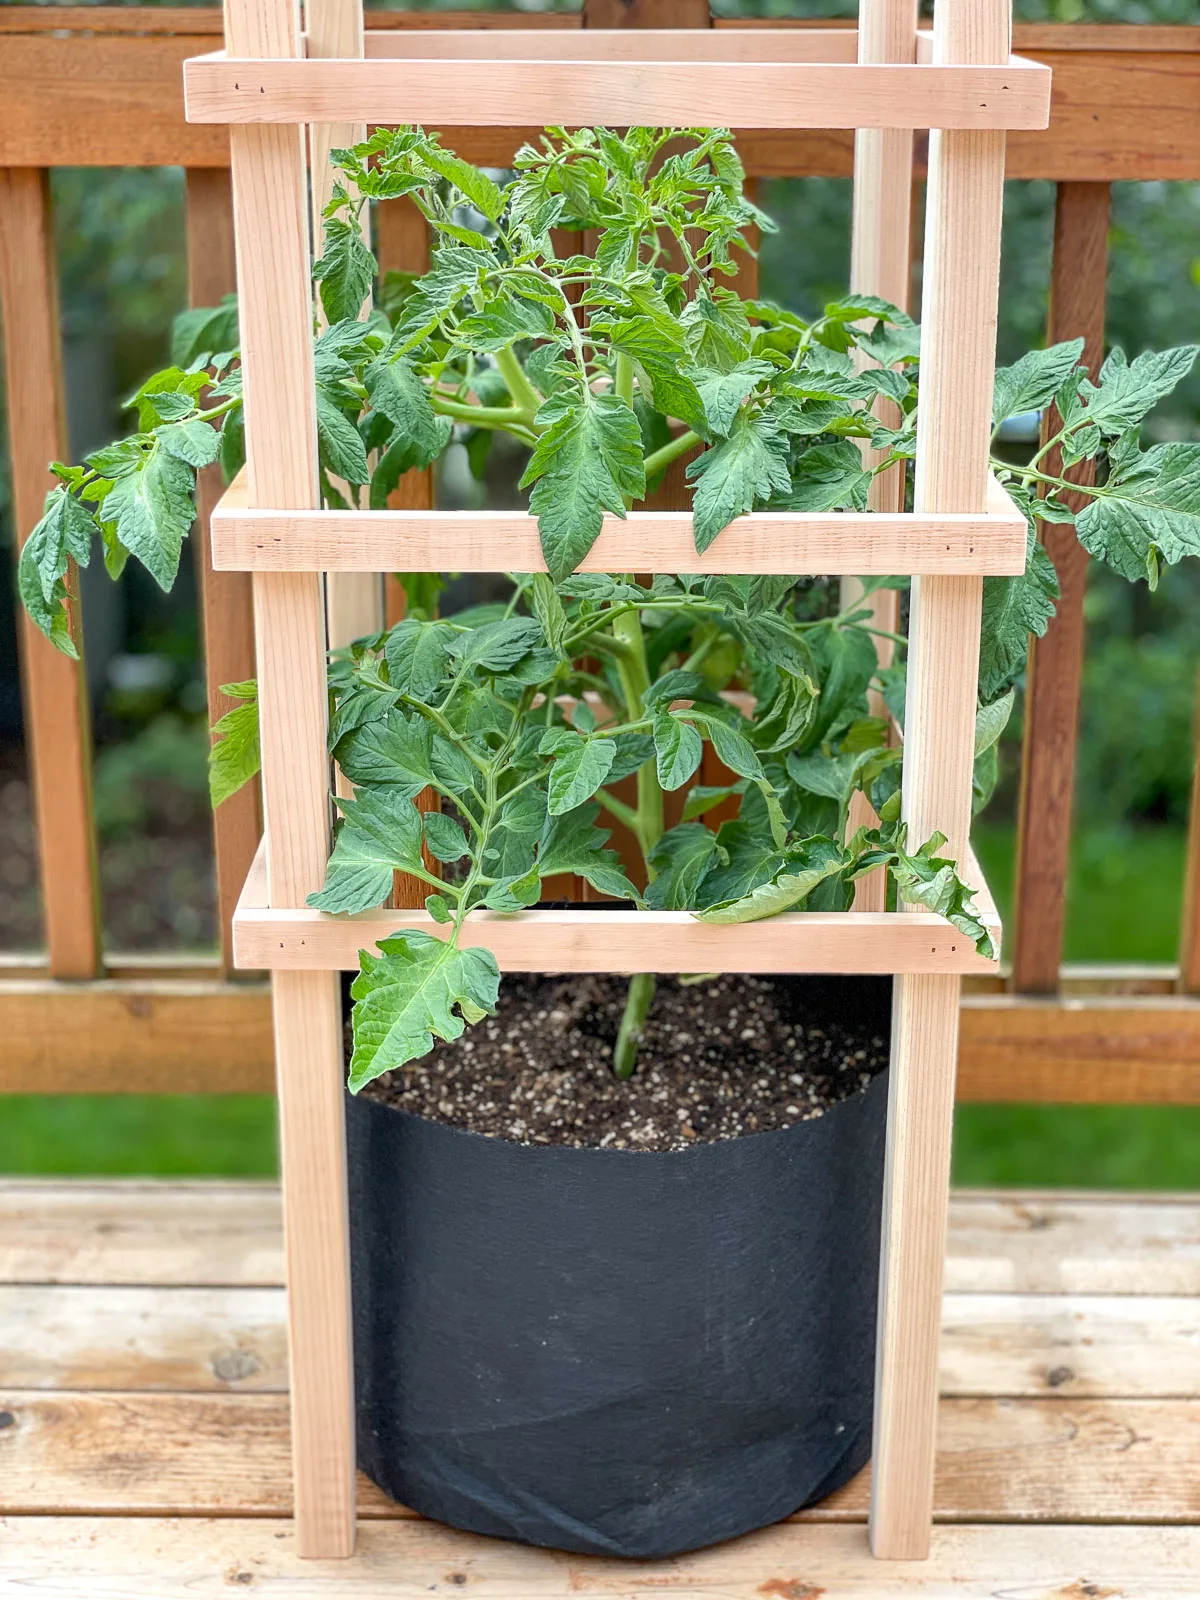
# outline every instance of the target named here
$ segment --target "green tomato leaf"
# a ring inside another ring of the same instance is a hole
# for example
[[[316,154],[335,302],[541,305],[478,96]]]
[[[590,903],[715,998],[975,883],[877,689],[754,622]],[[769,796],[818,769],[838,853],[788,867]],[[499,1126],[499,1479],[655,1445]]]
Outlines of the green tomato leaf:
[[[380,905],[389,894],[395,870],[422,873],[422,815],[400,788],[366,789],[353,799],[337,799],[343,815],[328,866],[324,889],[308,896],[307,905],[320,911],[357,913]]]
[[[183,541],[194,521],[193,491],[195,480],[195,469],[157,445],[145,458],[141,469],[117,480],[101,505],[100,517],[113,524],[121,544],[141,561],[164,591],[170,591],[177,573]]]
[[[543,877],[561,873],[571,873],[584,877],[598,892],[641,903],[641,898],[633,884],[626,878],[616,851],[605,848],[610,832],[595,825],[600,809],[593,801],[558,816],[548,817],[539,844],[537,863],[539,874]]]
[[[562,582],[586,555],[600,532],[604,509],[624,517],[626,496],[636,501],[645,494],[645,482],[640,431],[635,412],[613,393],[594,394],[590,389],[583,391],[559,391],[542,406],[538,419],[552,423],[539,439],[521,481],[521,487],[533,486],[529,507],[538,520],[542,548],[551,578]]]
[[[324,254],[313,266],[313,277],[319,282],[321,303],[330,324],[356,318],[373,285],[376,264],[357,224],[336,216],[326,218],[324,228]]]
[[[573,810],[588,800],[607,779],[615,757],[614,741],[607,739],[591,739],[569,730],[556,730],[551,736],[555,741],[552,748],[554,759],[549,778],[549,814],[555,818]],[[547,743],[544,739],[541,747],[544,751]]]
[[[703,752],[703,740],[690,722],[684,721],[681,713],[660,712],[654,716],[652,731],[656,753],[658,779],[664,789],[670,791],[678,788],[688,781],[699,767]]]
[[[221,686],[221,694],[245,702],[226,713],[212,727],[216,742],[211,746],[208,759],[210,799],[214,809],[239,790],[259,772],[261,763],[257,693],[257,682],[251,681]]]
[[[697,913],[700,920],[723,925],[744,923],[772,916],[800,905],[818,885],[840,874],[849,863],[846,848],[833,840],[817,836],[804,841],[788,850],[782,867],[772,878],[735,899],[713,904]]]
[[[361,952],[361,971],[352,984],[354,1044],[348,1086],[355,1093],[382,1074],[430,1052],[435,1036],[449,1041],[458,1038],[469,1024],[495,1013],[500,973],[493,953],[480,947],[461,950],[451,941],[413,930],[379,941],[379,955]]]
[[[696,484],[693,500],[694,541],[697,551],[703,553],[728,523],[776,495],[786,495],[791,486],[786,437],[765,417],[754,417],[745,409],[738,410],[729,437],[705,452],[687,467],[687,478]]]
[[[646,891],[646,904],[658,909],[675,910],[690,909],[696,904],[701,882],[720,852],[716,834],[701,823],[686,821],[665,832],[650,852],[649,863],[655,874]]]
[[[407,716],[398,708],[393,707],[346,733],[337,744],[337,759],[343,773],[353,785],[384,786],[402,791],[405,798],[414,799],[433,779],[430,723],[418,715]]]
[[[1080,338],[1044,349],[1027,352],[1014,365],[996,370],[994,382],[993,427],[998,427],[1011,416],[1024,412],[1040,410],[1049,405],[1061,387],[1077,369],[1083,353],[1084,340]]]
[[[468,843],[462,826],[452,818],[438,811],[424,813],[423,829],[426,846],[435,859],[444,864],[449,864],[460,860],[469,854]]]
[[[407,447],[402,468],[429,466],[445,449],[452,431],[452,420],[435,414],[426,385],[406,360],[380,357],[365,368],[363,378],[372,409],[386,417],[393,425],[395,436],[389,443],[389,451],[401,442]]]
[[[316,410],[320,463],[327,471],[351,484],[360,485],[369,481],[371,475],[363,440],[357,429],[322,386],[318,385],[316,396]]]
[[[405,618],[394,626],[388,635],[385,647],[390,682],[395,689],[425,703],[433,699],[448,670],[455,636],[454,630],[442,622]]]

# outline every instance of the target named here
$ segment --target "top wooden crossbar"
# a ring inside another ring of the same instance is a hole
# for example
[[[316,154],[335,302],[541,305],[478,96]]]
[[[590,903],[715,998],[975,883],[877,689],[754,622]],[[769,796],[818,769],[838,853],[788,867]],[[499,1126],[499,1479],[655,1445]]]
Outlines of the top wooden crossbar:
[[[747,128],[923,128],[984,130],[1041,129],[1048,125],[1051,73],[1045,66],[1013,55],[1002,65],[947,65],[930,62],[863,64],[847,58],[853,30],[759,30],[739,36],[726,32],[525,31],[466,41],[460,31],[370,35],[367,59],[251,59],[217,51],[185,62],[186,117],[192,123],[414,123],[492,126],[627,124]],[[913,58],[928,54],[924,40],[914,34]]]

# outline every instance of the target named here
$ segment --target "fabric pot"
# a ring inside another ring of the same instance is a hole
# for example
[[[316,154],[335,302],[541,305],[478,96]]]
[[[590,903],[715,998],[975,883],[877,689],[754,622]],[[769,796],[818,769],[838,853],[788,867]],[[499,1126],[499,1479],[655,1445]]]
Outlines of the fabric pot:
[[[520,1145],[463,1131],[360,1097],[347,1102],[359,1464],[385,1492],[424,1515],[469,1531],[586,1553],[654,1558],[710,1544],[773,1522],[839,1488],[868,1461],[870,1445],[887,1073],[809,1123],[684,1150],[658,1153]],[[890,979],[790,979],[806,1017],[841,1017],[887,1035]]]

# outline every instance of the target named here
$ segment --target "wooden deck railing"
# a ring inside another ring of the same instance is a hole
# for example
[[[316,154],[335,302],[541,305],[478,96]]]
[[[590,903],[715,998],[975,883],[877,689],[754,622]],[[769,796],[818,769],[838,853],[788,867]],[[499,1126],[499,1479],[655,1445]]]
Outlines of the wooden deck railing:
[[[256,797],[247,790],[217,811],[215,833],[222,958],[210,964],[102,956],[84,672],[23,625],[22,670],[48,944],[45,960],[0,959],[0,1091],[262,1092],[271,1088],[270,1012],[266,985],[234,980],[228,970],[230,916],[260,830]],[[208,305],[234,285],[226,129],[183,121],[181,61],[213,48],[222,24],[219,10],[16,6],[0,10],[0,275],[15,527],[22,539],[37,520],[48,484],[45,462],[65,452],[60,343],[47,178],[52,166],[180,165],[187,169],[188,265],[191,302]],[[1178,968],[1060,968],[1082,659],[1085,556],[1068,527],[1043,530],[1064,589],[1057,619],[1032,655],[1026,704],[1011,978],[969,986],[963,1005],[959,1098],[986,1100],[1200,1102],[1200,952],[1200,802],[1193,805]],[[1200,179],[1200,27],[1029,25],[1016,28],[1015,48],[1055,69],[1050,130],[1009,136],[1008,176],[1058,184],[1048,331],[1054,340],[1084,335],[1089,365],[1103,352],[1109,185],[1116,180]],[[755,27],[755,22],[712,21],[705,0],[587,0],[582,15],[373,12],[372,27]],[[197,548],[210,709],[221,712],[219,684],[254,676],[249,575],[211,572],[206,561],[206,515],[219,485],[202,483]],[[751,178],[851,174],[852,134],[769,130],[744,134],[739,147]],[[397,201],[381,207],[378,238],[384,267],[422,270],[427,244],[419,216]],[[503,166],[531,129],[444,129],[449,144],[473,161]],[[429,504],[429,478],[411,474],[403,487],[409,505]]]

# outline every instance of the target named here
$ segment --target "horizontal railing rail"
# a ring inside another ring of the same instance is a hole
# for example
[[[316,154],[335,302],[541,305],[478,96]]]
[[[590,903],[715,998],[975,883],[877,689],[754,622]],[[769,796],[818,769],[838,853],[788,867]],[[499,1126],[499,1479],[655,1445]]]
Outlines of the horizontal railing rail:
[[[220,807],[214,821],[222,956],[214,963],[102,954],[84,671],[23,626],[20,659],[41,865],[47,955],[0,959],[0,1092],[267,1091],[271,1086],[270,1002],[264,982],[232,981],[232,918],[261,830],[253,785]],[[3,318],[14,521],[19,539],[36,523],[49,482],[44,464],[67,449],[48,175],[53,166],[180,165],[187,169],[189,295],[193,304],[212,304],[234,286],[227,127],[185,122],[182,61],[221,49],[221,12],[186,8],[12,6],[0,10],[0,314]],[[1200,1102],[1200,964],[1200,804],[1193,807],[1179,966],[1170,968],[1064,968],[1060,965],[1083,649],[1083,593],[1087,559],[1068,526],[1042,529],[1064,591],[1056,620],[1032,653],[1026,700],[1011,968],[964,980],[959,1095],[963,1099]],[[1085,337],[1085,360],[1094,368],[1103,354],[1110,183],[1121,180],[1200,180],[1200,27],[1073,25],[1017,25],[1013,50],[1054,69],[1049,128],[1009,134],[1008,176],[1057,183],[1049,337]],[[755,21],[713,20],[700,0],[588,0],[582,14],[371,12],[372,52],[382,59],[418,52],[403,37],[457,30],[704,27],[753,31]],[[201,476],[196,544],[209,705],[214,717],[227,709],[218,685],[254,676],[250,571],[265,557],[211,558],[208,519],[223,491],[213,468]],[[765,128],[741,132],[738,145],[750,178],[851,175],[853,131]],[[421,271],[428,260],[424,222],[405,201],[379,207],[378,244],[383,268]],[[444,127],[446,143],[477,163],[503,165],[534,128]],[[393,504],[414,513],[433,509],[429,473],[408,473]],[[664,512],[678,505],[683,477],[673,468],[653,505]],[[771,27],[839,29],[848,23],[772,21]],[[756,292],[753,262],[738,280],[742,293]],[[392,621],[403,598],[390,586]]]

